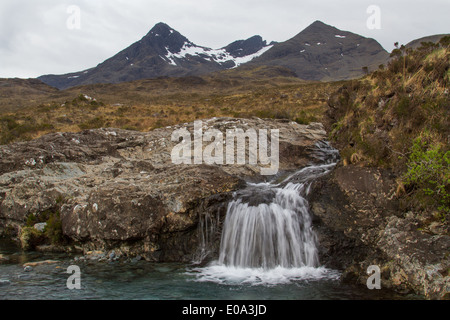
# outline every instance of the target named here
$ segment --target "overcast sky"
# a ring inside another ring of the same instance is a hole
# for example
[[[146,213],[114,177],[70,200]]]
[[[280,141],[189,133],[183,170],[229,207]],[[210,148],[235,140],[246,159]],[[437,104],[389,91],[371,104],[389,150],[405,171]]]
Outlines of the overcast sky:
[[[316,0],[135,0],[0,0],[0,77],[35,77],[45,74],[58,74],[79,71],[93,67],[142,38],[157,22],[165,22],[198,45],[219,48],[239,39],[245,39],[257,34],[269,41],[284,41],[294,36],[317,19],[340,29],[376,39],[386,50],[391,51],[395,41],[405,44],[414,39],[433,34],[450,33],[450,0],[429,0],[425,1],[409,0],[346,0],[342,1],[332,0],[321,1]],[[366,11],[372,4],[380,9],[379,20],[376,11]],[[79,19],[76,11],[69,10],[74,6],[79,9]]]

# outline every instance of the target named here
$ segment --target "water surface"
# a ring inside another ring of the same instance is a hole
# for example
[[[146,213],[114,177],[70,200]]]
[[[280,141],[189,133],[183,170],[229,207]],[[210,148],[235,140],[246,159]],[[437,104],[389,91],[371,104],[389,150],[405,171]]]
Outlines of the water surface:
[[[253,268],[228,268],[218,265],[212,265],[200,268],[194,265],[177,263],[152,263],[144,261],[132,262],[74,262],[74,256],[63,254],[24,253],[4,241],[0,241],[0,252],[10,260],[0,262],[0,299],[23,300],[174,300],[301,300],[404,299],[414,298],[394,294],[384,289],[372,291],[360,286],[345,285],[340,282],[336,271],[323,268],[274,269],[269,271],[260,270]],[[65,272],[70,265],[79,265],[81,272],[81,290],[69,290],[66,284],[70,274]],[[36,266],[29,272],[24,271],[23,263],[44,260],[57,260],[56,264]]]

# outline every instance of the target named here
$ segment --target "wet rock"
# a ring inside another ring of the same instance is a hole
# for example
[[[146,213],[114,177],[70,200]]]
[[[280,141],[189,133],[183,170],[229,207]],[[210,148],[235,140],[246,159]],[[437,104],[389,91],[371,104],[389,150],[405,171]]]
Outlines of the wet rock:
[[[26,266],[24,266],[24,272],[31,272],[33,270],[32,266],[28,265]]]
[[[131,263],[135,263],[142,260],[142,257],[139,255],[137,255],[137,256],[131,259]]]
[[[116,257],[115,251],[112,251],[109,255],[109,259],[112,260]]]
[[[59,261],[51,260],[46,260],[44,261],[29,262],[22,265],[24,266],[22,267],[26,268],[31,267],[31,268],[44,265],[55,264],[59,263]]]
[[[84,258],[87,260],[94,261],[103,261],[106,257],[106,253],[102,251],[96,250],[98,251],[89,251],[85,254]]]
[[[6,256],[2,254],[0,254],[0,262],[4,262],[9,261],[9,257]]]
[[[342,272],[341,276],[341,280],[345,283],[356,284],[360,282],[360,270],[354,265],[352,265]]]
[[[11,285],[11,281],[10,280],[0,279],[0,287],[9,286]]]
[[[412,292],[422,295],[429,299],[441,299],[450,291],[450,278],[448,272],[450,265],[448,250],[450,246],[450,237],[445,233],[438,234],[421,230],[416,214],[400,212],[395,192],[396,186],[395,180],[389,171],[372,168],[364,168],[350,165],[337,167],[335,171],[315,182],[312,188],[310,203],[312,212],[315,216],[316,228],[319,235],[321,264],[344,270],[342,280],[360,283],[365,286],[368,277],[366,272],[369,265],[378,265],[382,272],[382,287],[405,293]],[[440,230],[437,224],[430,227],[436,232]]]
[[[84,262],[86,261],[86,257],[85,256],[81,256],[79,257],[75,257],[74,260],[76,262]]]

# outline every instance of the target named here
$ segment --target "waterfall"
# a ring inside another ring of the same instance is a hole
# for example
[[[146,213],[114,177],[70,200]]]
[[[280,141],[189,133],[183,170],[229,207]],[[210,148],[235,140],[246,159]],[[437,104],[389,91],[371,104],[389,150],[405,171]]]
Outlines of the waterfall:
[[[290,175],[281,182],[253,183],[248,183],[246,188],[235,193],[234,198],[228,205],[227,212],[222,231],[219,258],[207,268],[197,269],[201,274],[199,281],[217,281],[222,282],[227,273],[232,277],[247,281],[248,277],[259,280],[270,273],[271,280],[275,276],[274,269],[285,278],[287,274],[294,277],[299,276],[298,270],[303,277],[306,269],[313,273],[322,275],[327,270],[319,267],[317,236],[314,232],[307,197],[312,182],[319,177],[330,172],[337,162],[338,152],[326,143],[318,143],[316,147],[315,157],[320,160],[321,164],[308,166]],[[243,278],[236,275],[241,274]]]
[[[234,200],[229,205],[222,235],[219,263],[231,266],[242,267],[254,267],[273,268],[277,266],[286,267],[317,266],[316,240],[311,225],[311,219],[306,209],[305,199],[298,194],[295,188],[275,189],[276,194],[270,204],[263,203],[253,207],[247,203],[243,203],[241,199]]]
[[[300,183],[289,182],[283,186],[268,184],[259,184],[251,185],[229,204],[222,234],[220,253],[218,263],[229,266],[240,267],[261,268],[268,269],[278,267],[288,268],[307,267],[317,267],[319,263],[317,248],[317,238],[312,226],[312,222],[308,202],[305,198],[310,184],[318,174],[322,174],[332,167],[329,165],[307,167],[289,179],[297,178],[304,181]],[[265,196],[262,203],[251,203],[247,202],[250,196],[253,200],[262,194]]]
[[[212,250],[213,245],[215,238],[216,232],[219,227],[220,213],[217,211],[214,215],[207,212],[199,215],[198,238],[199,236],[199,248],[198,252],[194,255],[193,264],[200,264],[208,257]]]

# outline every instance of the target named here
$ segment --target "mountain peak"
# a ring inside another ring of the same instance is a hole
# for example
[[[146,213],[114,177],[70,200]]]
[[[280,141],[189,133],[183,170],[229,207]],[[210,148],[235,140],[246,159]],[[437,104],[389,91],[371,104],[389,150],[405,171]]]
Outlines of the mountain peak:
[[[142,45],[138,51],[147,55],[151,55],[155,54],[162,55],[166,55],[168,50],[173,53],[179,52],[186,43],[190,43],[190,41],[185,37],[165,23],[159,22],[152,28],[144,38],[140,41]],[[136,50],[132,49],[133,53],[128,53],[133,56]]]
[[[267,42],[263,40],[261,36],[256,35],[245,40],[239,40],[232,43],[223,48],[234,57],[241,57],[256,53],[257,52],[267,46]]]
[[[254,64],[287,67],[295,72],[299,78],[306,80],[322,81],[341,80],[363,76],[362,67],[368,67],[375,70],[380,64],[386,63],[389,55],[376,41],[350,32],[341,30],[317,20],[291,39],[276,45],[269,51],[251,62]]]
[[[328,25],[319,20],[317,20],[313,22],[310,26],[328,26]]]
[[[317,20],[316,20],[305,29],[304,28],[303,32],[322,32],[328,30],[336,30],[336,28],[332,26],[326,24],[321,21]]]
[[[151,36],[155,37],[159,36],[166,37],[175,32],[175,30],[165,23],[161,22],[159,22],[151,29],[147,35],[147,36]]]
[[[153,28],[152,27],[151,31],[166,30],[170,30],[172,28],[169,25],[163,22],[158,22],[160,23],[155,24]]]

